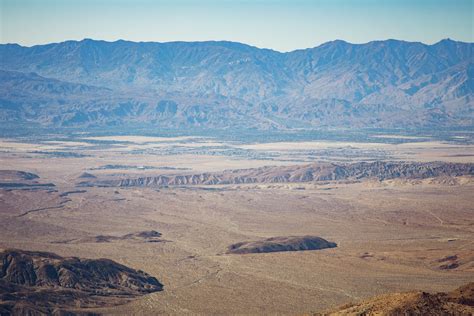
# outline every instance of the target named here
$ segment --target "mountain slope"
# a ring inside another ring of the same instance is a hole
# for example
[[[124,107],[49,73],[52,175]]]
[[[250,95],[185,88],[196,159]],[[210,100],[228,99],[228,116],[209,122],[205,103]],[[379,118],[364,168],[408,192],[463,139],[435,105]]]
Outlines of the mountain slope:
[[[319,314],[315,315],[331,315],[335,316],[350,315],[386,315],[390,316],[401,315],[472,315],[474,312],[474,283],[471,282],[449,293],[437,293],[433,294],[425,292],[416,291],[401,293],[394,293],[372,298],[356,304],[349,304],[331,312]]]
[[[135,270],[107,259],[82,259],[75,257],[61,257],[53,253],[28,251],[13,249],[0,250],[0,315],[48,315],[65,314],[70,315],[67,310],[72,309],[92,307],[111,306],[126,303],[132,299],[146,294],[163,290],[163,286],[157,279],[140,270]]]
[[[433,45],[392,40],[355,44],[339,41],[329,42],[314,48],[283,53],[232,42],[171,42],[167,43],[118,41],[109,42],[88,40],[74,41],[28,47],[11,44],[0,45],[0,92],[0,119],[20,122],[33,121],[48,126],[132,125],[143,124],[155,127],[248,128],[270,129],[337,127],[402,127],[465,126],[474,124],[474,44],[444,40]],[[42,104],[34,112],[30,108],[33,104]]]

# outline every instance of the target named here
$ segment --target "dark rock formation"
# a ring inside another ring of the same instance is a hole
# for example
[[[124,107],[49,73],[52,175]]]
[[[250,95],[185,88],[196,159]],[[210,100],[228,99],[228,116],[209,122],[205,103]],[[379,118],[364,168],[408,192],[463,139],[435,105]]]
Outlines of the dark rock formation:
[[[33,173],[25,172],[26,171],[8,170],[0,170],[0,176],[3,182],[4,181],[15,181],[28,180],[39,179],[39,176]]]
[[[38,181],[39,176],[35,174],[27,172],[14,170],[0,170],[0,188],[11,189],[39,189],[44,188],[48,189],[55,186],[53,183],[42,183]]]
[[[328,241],[322,238],[313,236],[303,236],[299,237],[292,236],[288,237],[274,237],[258,241],[246,242],[242,242],[231,245],[228,248],[228,253],[235,254],[262,253],[276,252],[293,251],[318,250],[337,247],[336,243]]]
[[[450,270],[458,268],[461,264],[457,255],[451,255],[437,260],[438,265],[439,264],[438,268],[442,270]]]
[[[78,307],[94,307],[119,304],[124,303],[134,297],[162,290],[163,286],[157,279],[143,272],[132,269],[107,259],[80,259],[75,257],[64,258],[52,253],[15,250],[6,250],[0,253],[0,312],[30,315],[52,314],[55,310],[65,310]]]
[[[86,172],[83,173],[77,178],[82,179],[87,179],[96,178],[96,176],[90,173]]]
[[[99,235],[92,237],[87,237],[76,239],[66,240],[55,242],[58,243],[71,243],[75,244],[80,243],[101,243],[119,241],[124,241],[124,240],[128,241],[149,242],[160,242],[165,240],[159,238],[163,235],[156,231],[152,230],[150,231],[144,231],[135,233],[131,233],[120,236],[104,235]]]

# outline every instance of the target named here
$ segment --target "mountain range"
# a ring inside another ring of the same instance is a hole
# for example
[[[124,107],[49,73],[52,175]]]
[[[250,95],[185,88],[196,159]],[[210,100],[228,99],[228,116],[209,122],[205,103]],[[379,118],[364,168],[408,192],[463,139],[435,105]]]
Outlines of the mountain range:
[[[133,42],[121,40],[114,42],[86,39],[28,47],[12,44],[0,44],[0,122],[19,125],[34,124],[49,127],[73,127],[142,126],[156,128],[194,128],[215,129],[244,128],[269,129],[366,128],[394,127],[427,128],[474,126],[474,43],[459,42],[447,39],[432,45],[395,40],[375,41],[364,44],[353,44],[338,40],[326,43],[317,47],[284,53],[233,42],[221,41],[195,42]]]

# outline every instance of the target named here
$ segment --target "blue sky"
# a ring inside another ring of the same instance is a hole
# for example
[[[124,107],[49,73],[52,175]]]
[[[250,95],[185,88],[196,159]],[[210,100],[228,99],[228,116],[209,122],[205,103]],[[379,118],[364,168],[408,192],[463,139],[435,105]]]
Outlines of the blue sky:
[[[79,40],[85,38],[109,40],[125,39],[136,41],[183,41],[230,40],[282,51],[313,47],[330,40],[341,39],[354,43],[358,43],[391,38],[429,43],[433,43],[445,38],[473,42],[474,0],[287,0],[130,0],[0,0],[0,43],[17,43],[28,46],[71,39]]]

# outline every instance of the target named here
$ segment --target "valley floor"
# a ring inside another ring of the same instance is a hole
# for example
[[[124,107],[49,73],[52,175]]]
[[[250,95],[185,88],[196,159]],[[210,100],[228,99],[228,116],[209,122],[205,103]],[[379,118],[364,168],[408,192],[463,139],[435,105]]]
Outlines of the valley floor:
[[[124,305],[92,309],[96,312],[108,314],[302,314],[320,311],[380,294],[412,290],[436,291],[450,291],[474,279],[474,180],[469,176],[445,179],[402,180],[312,183],[257,184],[142,188],[75,188],[78,177],[85,172],[97,175],[124,174],[143,174],[149,172],[140,168],[131,170],[123,165],[188,168],[202,171],[254,166],[291,164],[285,155],[280,155],[282,161],[238,159],[202,154],[173,156],[130,152],[154,144],[137,141],[118,147],[99,150],[83,150],[84,157],[53,157],[32,152],[58,151],[58,147],[44,148],[45,144],[14,143],[4,140],[0,157],[3,169],[28,171],[38,174],[41,182],[55,183],[55,188],[15,189],[0,188],[0,248],[49,251],[65,256],[111,259],[154,276],[164,285],[164,291],[149,294]],[[336,248],[313,251],[285,252],[254,254],[226,254],[228,246],[238,242],[278,236],[299,236],[303,235],[318,236],[337,243]],[[472,162],[472,148],[468,146],[450,147],[430,146],[424,143],[415,143],[405,152],[431,161],[433,153],[446,157],[447,153],[457,159]],[[131,239],[120,239],[104,242],[93,238],[100,235],[118,236],[156,229],[162,235],[157,243]],[[111,164],[122,165],[116,169],[90,170],[98,167]],[[281,150],[266,144],[267,150]],[[76,142],[70,146],[85,146]],[[158,149],[165,145],[156,142]],[[171,172],[164,169],[152,172]]]

